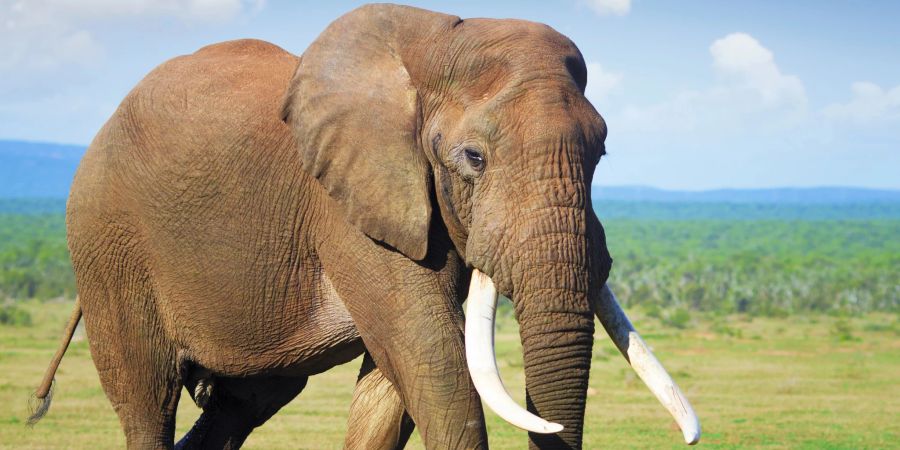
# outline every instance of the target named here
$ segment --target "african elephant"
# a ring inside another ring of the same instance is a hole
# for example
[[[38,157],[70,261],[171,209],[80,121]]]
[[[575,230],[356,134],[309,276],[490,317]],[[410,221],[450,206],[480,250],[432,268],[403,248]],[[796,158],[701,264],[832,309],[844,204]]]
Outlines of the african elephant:
[[[175,409],[183,386],[204,410],[193,429],[176,445],[181,448],[233,448],[304,388],[308,377],[366,353],[351,409],[347,448],[401,448],[416,425],[427,448],[487,448],[482,401],[509,422],[527,430],[531,448],[580,448],[596,315],[634,367],[680,423],[689,444],[699,439],[699,428],[689,404],[634,331],[605,284],[611,265],[603,230],[592,209],[589,187],[607,135],[606,123],[585,98],[586,66],[575,44],[546,25],[522,21],[460,18],[403,6],[371,4],[335,20],[299,58],[269,43],[253,40],[227,41],[169,61],[152,71],[129,94],[93,140],[77,172],[67,206],[67,235],[80,298],[71,324],[83,316],[92,354],[103,388],[120,419],[129,448],[173,447]],[[514,403],[498,378],[493,352],[493,315],[498,293],[512,299],[523,345],[528,411]],[[48,391],[64,345],[36,395],[49,401]],[[467,322],[461,309],[468,285]]]

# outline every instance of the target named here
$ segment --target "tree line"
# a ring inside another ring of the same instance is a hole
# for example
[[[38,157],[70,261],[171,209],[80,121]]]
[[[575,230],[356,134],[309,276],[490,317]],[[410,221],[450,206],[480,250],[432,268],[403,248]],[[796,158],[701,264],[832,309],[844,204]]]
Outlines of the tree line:
[[[603,221],[614,262],[610,281],[624,305],[644,308],[652,314],[676,310],[775,316],[811,312],[856,314],[873,311],[900,312],[900,219],[822,220],[740,220],[736,219],[682,220],[611,218]],[[65,239],[65,219],[62,213],[29,213],[0,213],[0,300],[73,298],[75,294],[74,280]]]

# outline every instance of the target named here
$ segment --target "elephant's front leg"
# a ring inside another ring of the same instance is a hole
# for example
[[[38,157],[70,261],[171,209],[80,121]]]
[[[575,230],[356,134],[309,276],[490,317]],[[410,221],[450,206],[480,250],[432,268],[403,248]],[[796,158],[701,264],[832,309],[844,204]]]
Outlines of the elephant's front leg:
[[[379,246],[375,251],[363,256],[342,254],[333,247],[328,250],[320,250],[323,265],[335,289],[347,307],[371,356],[386,379],[396,387],[403,405],[419,430],[426,447],[430,449],[487,448],[487,440],[480,398],[474,388],[466,367],[463,329],[464,319],[457,295],[460,268],[456,253],[446,251],[440,260],[417,263]],[[365,261],[363,266],[351,263],[352,258]]]
[[[381,372],[376,366],[370,355],[366,352],[355,389],[348,422],[348,430],[344,446],[345,450],[369,449],[374,450],[398,450],[404,448],[415,426],[413,421],[407,413],[396,388]]]

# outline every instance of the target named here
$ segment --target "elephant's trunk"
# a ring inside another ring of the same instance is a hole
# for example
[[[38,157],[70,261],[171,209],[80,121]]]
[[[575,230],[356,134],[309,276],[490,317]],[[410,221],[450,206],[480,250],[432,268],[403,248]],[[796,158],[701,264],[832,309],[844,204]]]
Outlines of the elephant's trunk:
[[[473,274],[467,303],[466,336],[466,351],[469,370],[476,388],[487,405],[509,423],[529,431],[531,446],[539,448],[580,448],[586,391],[589,372],[593,329],[593,321],[589,310],[574,313],[555,310],[540,312],[533,318],[526,310],[519,314],[522,329],[529,412],[522,408],[508,395],[500,379],[496,363],[493,343],[495,310],[497,302],[497,292],[489,277],[476,270]]]
[[[531,255],[530,259],[519,257],[517,263],[523,268],[511,282],[510,293],[515,305],[523,350],[528,412],[524,410],[509,398],[497,376],[492,345],[494,292],[492,282],[476,270],[473,275],[466,320],[466,345],[468,361],[473,381],[487,406],[511,423],[528,431],[531,448],[581,448],[584,412],[593,343],[594,321],[588,297],[590,291],[598,291],[602,280],[592,276],[583,225],[577,227],[579,232],[556,232],[530,237],[519,255]],[[488,287],[487,301],[479,301],[480,284]]]
[[[552,259],[548,261],[539,261],[526,271],[522,286],[515,298],[516,314],[520,329],[526,379],[527,408],[542,418],[561,424],[565,429],[554,435],[529,433],[530,447],[544,449],[581,448],[584,414],[592,354],[594,323],[588,299],[590,279],[585,265]],[[581,253],[580,249],[570,248],[573,253]],[[559,248],[566,248],[561,241]]]
[[[555,423],[548,422],[523,409],[510,397],[503,384],[496,363],[494,344],[494,335],[497,300],[497,291],[491,279],[476,269],[473,273],[467,303],[465,340],[468,369],[474,384],[486,404],[506,421],[522,429],[537,433],[556,433],[563,430],[563,426]]]

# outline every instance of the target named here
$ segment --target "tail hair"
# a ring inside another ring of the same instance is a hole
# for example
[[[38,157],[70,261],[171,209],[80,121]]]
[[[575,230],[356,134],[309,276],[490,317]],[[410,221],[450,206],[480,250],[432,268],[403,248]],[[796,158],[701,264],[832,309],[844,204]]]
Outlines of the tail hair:
[[[33,426],[48,412],[52,399],[55,382],[55,375],[61,361],[71,341],[78,323],[80,321],[82,314],[80,303],[80,298],[76,296],[74,308],[61,341],[60,345],[45,374],[41,384],[35,392],[29,401],[30,416],[27,421],[28,426]]]
[[[29,417],[27,421],[27,426],[32,427],[45,416],[50,407],[56,383],[54,378],[46,395],[39,398],[36,392],[29,400]]]

